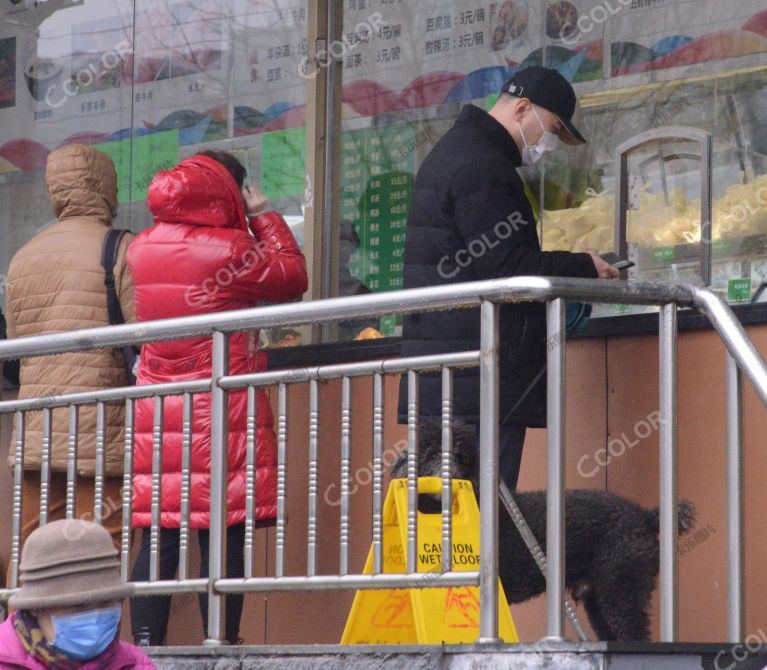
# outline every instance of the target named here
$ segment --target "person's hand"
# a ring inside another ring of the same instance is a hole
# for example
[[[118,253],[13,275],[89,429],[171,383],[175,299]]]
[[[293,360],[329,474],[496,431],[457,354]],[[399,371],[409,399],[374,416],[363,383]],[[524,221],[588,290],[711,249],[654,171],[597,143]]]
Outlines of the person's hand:
[[[591,257],[598,275],[598,278],[605,279],[615,279],[619,278],[620,274],[619,270],[618,270],[595,253],[593,252],[588,252]]]
[[[271,205],[267,197],[262,193],[258,187],[254,186],[242,186],[242,194],[245,205],[247,216],[250,217],[256,216],[269,210]]]

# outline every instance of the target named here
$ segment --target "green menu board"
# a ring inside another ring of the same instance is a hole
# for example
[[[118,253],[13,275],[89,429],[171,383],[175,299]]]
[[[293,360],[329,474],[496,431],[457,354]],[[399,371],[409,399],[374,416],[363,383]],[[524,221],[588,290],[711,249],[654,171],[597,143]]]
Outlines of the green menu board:
[[[405,233],[408,210],[414,178],[414,131],[411,124],[393,128],[355,130],[342,133],[340,218],[352,224],[360,243],[349,260],[348,272],[373,292],[402,289]],[[263,136],[261,189],[273,200],[286,197],[303,197],[305,187],[305,129],[299,128],[268,133]],[[394,334],[397,324],[394,318],[382,318],[381,331],[385,336]]]
[[[305,188],[305,130],[303,127],[267,133],[263,135],[261,190],[272,200],[295,196],[303,197]]]
[[[123,203],[146,199],[149,185],[156,172],[175,166],[178,159],[178,130],[174,129],[117,141],[94,145],[95,147],[112,158],[116,168],[118,183],[118,202]]]
[[[341,217],[352,223],[360,240],[359,248],[350,260],[350,272],[372,291],[388,291],[402,288],[405,233],[408,211],[414,178],[413,153],[413,127],[408,125],[390,129],[367,129],[343,133]]]

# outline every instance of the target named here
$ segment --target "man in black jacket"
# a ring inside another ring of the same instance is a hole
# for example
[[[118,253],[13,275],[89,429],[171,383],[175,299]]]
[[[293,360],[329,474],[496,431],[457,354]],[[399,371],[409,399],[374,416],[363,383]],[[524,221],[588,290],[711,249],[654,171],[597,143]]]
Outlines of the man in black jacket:
[[[541,252],[532,211],[516,168],[533,164],[560,140],[572,146],[586,141],[571,122],[577,99],[571,86],[557,71],[537,66],[519,71],[503,88],[498,100],[489,114],[473,105],[465,106],[452,128],[437,143],[423,163],[416,178],[407,225],[404,273],[405,289],[524,275],[617,279],[618,272],[594,253]],[[516,488],[526,427],[545,427],[546,408],[546,343],[545,306],[541,303],[504,304],[500,311],[500,391],[499,474],[512,490]],[[402,356],[414,356],[479,349],[480,326],[478,309],[408,315],[404,320]],[[455,370],[454,416],[476,426],[479,421],[479,369]],[[422,374],[419,386],[419,413],[422,418],[441,416],[441,382],[438,374]],[[400,387],[399,420],[407,421],[407,385],[404,377]]]

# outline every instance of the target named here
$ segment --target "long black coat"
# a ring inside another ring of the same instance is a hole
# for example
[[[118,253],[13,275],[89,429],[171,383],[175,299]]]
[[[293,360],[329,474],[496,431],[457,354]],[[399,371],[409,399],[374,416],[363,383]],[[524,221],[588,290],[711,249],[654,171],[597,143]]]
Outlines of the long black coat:
[[[522,163],[515,141],[498,121],[474,105],[465,106],[452,128],[441,138],[422,164],[415,182],[407,226],[404,268],[404,288],[413,288],[525,275],[596,278],[597,274],[589,254],[541,251],[533,214],[517,169]],[[539,427],[545,426],[546,373],[545,308],[542,302],[502,306],[500,324],[500,422]],[[412,356],[479,349],[480,328],[479,309],[416,314],[404,317],[402,356]],[[454,414],[469,423],[479,423],[479,371],[477,367],[454,372]],[[420,375],[420,416],[439,416],[441,412],[441,382],[438,374]],[[399,420],[406,420],[407,388],[404,376],[400,387]]]

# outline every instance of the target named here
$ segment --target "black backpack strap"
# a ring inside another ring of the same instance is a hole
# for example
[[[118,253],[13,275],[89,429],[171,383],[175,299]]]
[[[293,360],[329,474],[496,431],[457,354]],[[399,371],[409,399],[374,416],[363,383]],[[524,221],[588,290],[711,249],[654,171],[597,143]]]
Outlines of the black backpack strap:
[[[117,294],[114,273],[114,268],[116,264],[119,247],[123,237],[129,231],[109,228],[104,241],[102,252],[101,263],[105,271],[105,283],[107,291],[107,305],[109,321],[109,325],[117,325],[125,323],[125,321]]]
[[[12,385],[19,388],[19,373],[20,363],[18,359],[8,360],[7,358],[4,362],[0,362],[0,370],[2,370],[2,376]],[[6,320],[3,314],[2,310],[0,310],[0,340],[4,340],[7,339]],[[0,376],[0,390],[2,387],[2,379]]]
[[[105,272],[105,284],[107,291],[107,304],[109,325],[117,325],[125,323],[124,317],[116,289],[114,273],[119,247],[123,237],[129,231],[109,228],[105,237],[102,252],[101,263]],[[124,346],[122,349],[126,372],[131,383],[135,385],[136,379],[134,373],[134,368],[137,357],[137,350],[131,346]]]

